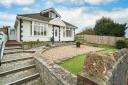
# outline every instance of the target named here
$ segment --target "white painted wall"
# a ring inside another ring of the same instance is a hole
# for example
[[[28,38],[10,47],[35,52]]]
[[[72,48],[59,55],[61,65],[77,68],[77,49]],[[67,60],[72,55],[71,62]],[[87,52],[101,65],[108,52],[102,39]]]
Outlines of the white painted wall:
[[[31,36],[31,22],[30,21],[28,21],[24,20],[23,23],[23,36],[22,40],[27,42],[28,41],[37,41],[39,38],[39,41],[50,41],[50,40],[52,36],[52,28],[51,30],[52,26],[50,25],[48,25],[48,29],[46,29],[47,33],[47,36],[35,36],[34,33],[33,33],[32,34]],[[32,33],[34,29],[33,28],[35,26],[32,26],[32,31]],[[34,21],[32,22],[33,23],[34,23]],[[34,25],[34,24],[33,24],[33,25]]]
[[[23,24],[22,22],[23,26],[23,29],[22,27],[23,32],[22,33],[23,37],[21,38],[23,41],[24,42],[33,41],[37,41],[39,39],[41,41],[50,41],[52,36],[53,36],[52,32],[53,34],[53,25],[49,24],[48,25],[47,32],[47,36],[34,36],[34,33],[32,33],[32,36],[31,33],[31,22],[27,20],[23,20]],[[74,41],[74,28],[72,31],[72,37],[66,37],[66,32],[65,34],[65,38],[63,35],[63,31],[64,31],[62,26],[60,26],[60,41]],[[18,20],[18,27],[16,29],[17,34],[16,32],[17,37],[17,41],[21,42],[20,41],[20,23]],[[35,32],[33,31],[34,29],[33,30],[34,26],[33,22],[34,24],[34,20],[32,23],[32,32]]]
[[[64,22],[58,17],[54,19],[53,19],[50,21],[48,22],[51,24],[61,26],[66,26]]]

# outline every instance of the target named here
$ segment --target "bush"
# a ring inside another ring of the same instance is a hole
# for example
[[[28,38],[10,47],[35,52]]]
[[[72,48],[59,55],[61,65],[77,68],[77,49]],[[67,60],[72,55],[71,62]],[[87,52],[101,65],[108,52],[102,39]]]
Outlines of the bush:
[[[80,43],[81,45],[80,41],[77,41],[76,43],[76,47],[80,47]]]
[[[38,38],[36,42],[38,43],[36,44],[40,43],[39,39]]]
[[[127,46],[126,42],[123,40],[118,40],[116,43],[116,48],[119,49],[126,48]]]
[[[54,40],[54,37],[51,37],[51,41],[53,44]]]

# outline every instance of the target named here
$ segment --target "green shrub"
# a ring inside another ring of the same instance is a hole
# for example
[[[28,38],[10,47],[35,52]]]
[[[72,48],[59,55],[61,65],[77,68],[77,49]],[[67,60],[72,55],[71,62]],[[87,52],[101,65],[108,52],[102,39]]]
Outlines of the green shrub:
[[[37,42],[38,45],[40,42],[38,38],[36,42]],[[35,44],[35,43],[34,42],[34,44]]]
[[[126,48],[127,46],[126,42],[123,40],[118,40],[116,43],[116,48],[119,49]]]
[[[76,47],[80,47],[80,43],[81,45],[80,41],[76,41]]]
[[[48,42],[46,45],[46,47],[50,47],[51,46]]]
[[[53,44],[54,40],[54,37],[51,37],[51,41]]]

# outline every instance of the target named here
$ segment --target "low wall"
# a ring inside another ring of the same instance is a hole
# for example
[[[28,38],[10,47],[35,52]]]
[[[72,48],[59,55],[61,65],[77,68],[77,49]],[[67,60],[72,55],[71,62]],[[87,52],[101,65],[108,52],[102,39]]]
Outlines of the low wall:
[[[44,58],[41,54],[43,52],[39,52],[35,54],[35,61],[36,67],[39,72],[41,76],[42,81],[44,85],[77,85],[77,80],[76,76],[73,75],[62,68],[56,64],[51,61],[48,60]]]
[[[120,51],[119,51],[118,55],[115,57],[119,57],[118,61],[117,61],[113,67],[113,70],[110,71],[112,74],[108,82],[107,81],[107,85],[127,85],[128,80],[127,82],[128,76],[128,49],[124,49]]]
[[[113,64],[109,62],[108,64],[107,62],[108,69],[107,67],[107,71],[103,77],[101,78],[94,76],[96,77],[89,75],[88,75],[86,71],[80,74],[79,73],[77,80],[78,78],[78,85],[128,85],[128,49],[123,49],[119,51],[118,51],[116,55],[113,56],[115,56],[112,62],[114,62]],[[110,59],[109,61],[111,61]]]
[[[99,44],[105,44],[114,46],[117,41],[119,40],[123,40],[126,38],[120,37],[106,36],[90,35],[77,35],[76,38],[82,40],[86,41],[87,42]]]

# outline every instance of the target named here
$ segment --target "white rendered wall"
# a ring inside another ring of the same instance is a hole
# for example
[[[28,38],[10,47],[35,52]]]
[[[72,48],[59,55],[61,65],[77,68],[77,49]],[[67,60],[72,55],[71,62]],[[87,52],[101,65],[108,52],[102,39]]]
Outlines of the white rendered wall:
[[[23,42],[33,41],[37,41],[39,38],[39,41],[50,41],[52,36],[53,36],[53,25],[49,24],[47,30],[46,28],[47,32],[47,35],[45,36],[35,36],[34,33],[34,28],[33,30],[34,26],[33,28],[34,24],[34,21],[32,21],[32,25],[33,23],[32,28],[32,35],[31,32],[31,21],[23,20],[23,24],[22,22],[23,28],[22,27],[23,32],[22,33],[23,37],[21,38]],[[74,29],[72,29],[72,37],[66,37],[66,33],[65,31],[65,36],[63,36],[63,28],[64,27],[60,26],[60,41],[74,41]],[[18,22],[18,25],[16,33],[17,31],[17,41],[20,41],[20,22]]]
[[[46,36],[42,36],[38,35],[36,35],[36,37],[33,32],[32,35],[31,34],[31,22],[29,21],[25,21],[24,19],[23,24],[23,30],[22,28],[23,32],[23,36],[22,40],[27,42],[30,41],[38,41],[36,40],[43,41],[50,41],[50,40],[52,36],[52,28],[51,30],[52,27],[48,25],[48,26],[47,30],[46,28],[47,34]],[[32,26],[32,33],[33,31],[34,33],[33,27],[34,23]],[[34,22],[33,20],[32,24]]]

